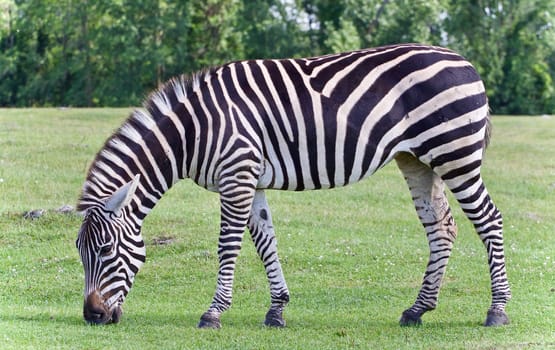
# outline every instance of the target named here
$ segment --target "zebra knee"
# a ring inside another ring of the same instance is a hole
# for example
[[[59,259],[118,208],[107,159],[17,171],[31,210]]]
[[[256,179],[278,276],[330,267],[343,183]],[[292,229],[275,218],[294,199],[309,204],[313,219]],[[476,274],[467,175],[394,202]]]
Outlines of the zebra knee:
[[[453,217],[450,209],[448,205],[447,206],[447,207],[443,214],[443,217],[439,220],[440,229],[443,233],[444,232],[449,241],[453,242],[456,238],[458,233],[458,229],[455,221]]]

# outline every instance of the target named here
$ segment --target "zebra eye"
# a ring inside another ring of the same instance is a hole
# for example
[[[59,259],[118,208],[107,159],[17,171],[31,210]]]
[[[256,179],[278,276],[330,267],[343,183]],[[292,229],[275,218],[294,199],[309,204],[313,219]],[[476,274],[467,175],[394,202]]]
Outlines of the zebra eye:
[[[113,243],[107,243],[109,244],[104,244],[104,245],[100,247],[99,254],[102,255],[107,255],[111,253],[113,248]]]

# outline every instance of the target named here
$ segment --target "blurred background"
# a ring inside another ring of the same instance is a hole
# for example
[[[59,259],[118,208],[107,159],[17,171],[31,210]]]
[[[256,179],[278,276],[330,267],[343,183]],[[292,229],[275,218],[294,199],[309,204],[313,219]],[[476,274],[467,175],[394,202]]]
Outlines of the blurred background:
[[[474,64],[484,79],[493,114],[555,114],[555,0],[234,0],[0,0],[0,107],[56,106],[91,107],[140,105],[144,97],[161,83],[173,76],[240,59],[303,57],[403,42],[417,42],[445,46],[460,52]]]

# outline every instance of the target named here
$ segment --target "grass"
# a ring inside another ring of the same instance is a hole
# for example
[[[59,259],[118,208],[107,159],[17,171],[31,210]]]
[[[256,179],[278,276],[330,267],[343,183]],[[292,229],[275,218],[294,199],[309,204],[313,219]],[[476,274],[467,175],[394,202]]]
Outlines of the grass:
[[[445,279],[438,309],[424,316],[422,328],[399,328],[399,314],[415,300],[427,259],[427,244],[401,175],[393,163],[360,184],[336,190],[299,193],[273,191],[267,193],[278,234],[280,252],[292,299],[284,314],[289,325],[284,329],[267,329],[261,325],[269,300],[266,277],[251,242],[246,241],[238,264],[233,307],[222,316],[223,329],[216,331],[195,329],[199,318],[208,306],[214,291],[217,268],[218,197],[183,180],[168,192],[145,222],[143,233],[147,246],[147,261],[125,303],[122,323],[106,326],[86,326],[82,319],[83,272],[74,243],[81,218],[54,212],[57,207],[76,202],[89,163],[105,139],[130,112],[125,109],[0,109],[0,349],[369,349],[421,348],[426,349],[539,349],[555,347],[555,170],[555,118],[494,117],[494,137],[483,168],[486,185],[504,215],[507,264],[514,297],[507,308],[512,324],[502,328],[481,327],[490,301],[489,286],[485,249],[451,197],[460,232]],[[22,218],[24,211],[41,208],[48,212],[37,221]]]

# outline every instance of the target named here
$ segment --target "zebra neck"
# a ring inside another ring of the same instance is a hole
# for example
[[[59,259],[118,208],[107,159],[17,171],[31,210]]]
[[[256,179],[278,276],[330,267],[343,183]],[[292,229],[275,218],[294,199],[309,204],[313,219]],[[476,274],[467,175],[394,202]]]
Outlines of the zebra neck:
[[[202,120],[197,114],[204,113],[194,89],[200,89],[204,75],[199,75],[190,81],[181,76],[172,80],[150,96],[145,103],[145,109],[135,110],[118,130],[108,139],[91,166],[80,204],[82,208],[100,204],[116,190],[133,179],[136,175],[140,175],[140,182],[131,202],[132,212],[140,219],[144,218],[154,207],[162,196],[180,179],[190,178],[203,187],[209,181],[210,167],[202,163],[207,142],[207,136],[199,131],[207,121],[205,114]]]
[[[140,221],[151,211],[163,195],[178,181],[184,177],[183,160],[179,161],[175,147],[182,147],[178,137],[179,146],[175,145],[176,141],[166,135],[173,135],[162,118],[156,115],[156,120],[145,111],[135,111],[122,126],[106,143],[93,162],[86,181],[79,206],[85,209],[90,206],[102,205],[109,198],[120,188],[131,181],[135,176],[139,175],[139,183],[131,199],[131,213]]]

